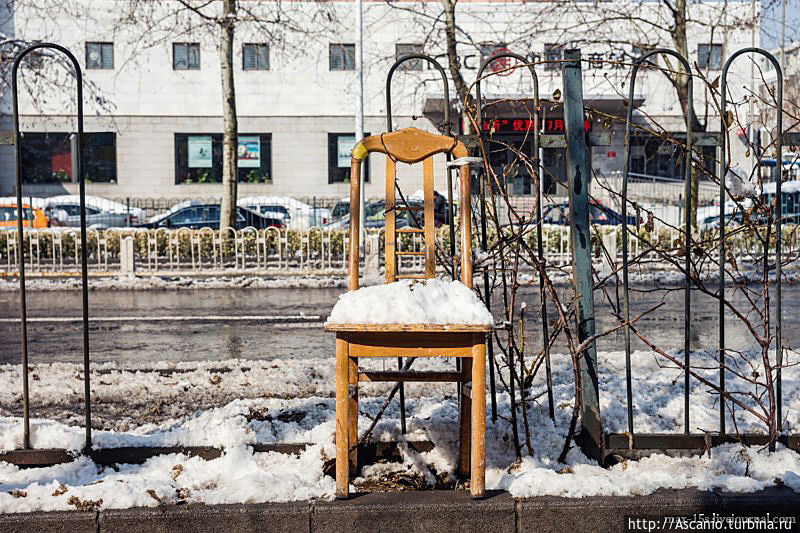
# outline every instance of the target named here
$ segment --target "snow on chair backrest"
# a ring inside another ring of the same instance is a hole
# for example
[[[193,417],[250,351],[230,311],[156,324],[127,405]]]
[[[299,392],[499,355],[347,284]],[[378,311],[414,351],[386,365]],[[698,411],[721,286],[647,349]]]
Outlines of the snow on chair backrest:
[[[407,128],[392,132],[370,136],[357,143],[352,152],[350,190],[350,240],[349,261],[350,267],[349,290],[356,290],[359,285],[360,189],[361,163],[373,151],[387,155],[386,175],[385,259],[386,281],[392,282],[399,278],[407,278],[416,276],[398,276],[396,264],[397,232],[414,232],[423,234],[425,245],[425,270],[423,278],[430,278],[435,276],[435,234],[433,156],[442,153],[449,153],[456,159],[467,157],[468,153],[464,144],[451,137],[425,132],[416,128]],[[408,164],[423,163],[423,185],[424,199],[422,228],[395,228],[397,209],[408,209],[410,206],[397,206],[395,194],[396,166],[397,161]],[[472,288],[471,222],[469,166],[463,164],[460,168],[460,183],[461,277],[465,285]]]

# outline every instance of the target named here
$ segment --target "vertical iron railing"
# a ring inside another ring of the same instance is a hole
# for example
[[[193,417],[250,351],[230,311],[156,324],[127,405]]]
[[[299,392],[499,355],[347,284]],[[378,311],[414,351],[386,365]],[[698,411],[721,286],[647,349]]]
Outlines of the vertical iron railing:
[[[727,111],[727,76],[731,65],[735,59],[746,53],[760,54],[770,61],[776,72],[777,87],[776,94],[777,103],[776,168],[776,272],[776,383],[777,419],[776,428],[779,433],[782,422],[782,402],[781,369],[783,360],[782,325],[782,264],[782,220],[783,210],[782,193],[783,171],[782,156],[783,134],[782,116],[783,112],[783,74],[780,64],[772,54],[760,48],[750,47],[738,50],[730,56],[724,65],[721,77],[721,113],[720,164],[720,211],[719,216],[720,236],[719,259],[719,322],[720,408],[720,434],[726,434],[725,403],[723,397],[725,390],[725,338],[724,315],[725,261],[725,181],[729,168],[728,160],[727,131],[730,126],[726,123]],[[767,247],[764,251],[766,262],[769,254]]]
[[[622,233],[624,317],[626,381],[628,432],[634,435],[631,358],[629,279],[628,250],[627,188],[630,162],[632,121],[637,73],[644,62],[651,56],[662,54],[674,57],[682,64],[687,80],[688,103],[686,118],[687,139],[685,169],[685,189],[686,205],[684,211],[685,259],[684,326],[684,434],[689,434],[689,420],[690,336],[691,331],[690,318],[691,304],[690,279],[691,257],[691,188],[693,101],[693,89],[691,68],[686,58],[673,50],[665,49],[655,49],[644,54],[634,61],[631,72],[625,129],[622,192]]]
[[[415,59],[427,61],[438,71],[441,77],[444,91],[444,120],[447,133],[452,137],[452,124],[450,118],[449,86],[446,74],[442,66],[431,56],[424,54],[408,54],[397,59],[388,71],[386,83],[386,100],[387,132],[393,131],[392,116],[391,81],[395,72],[401,64]],[[457,279],[454,259],[455,255],[455,230],[453,216],[453,203],[451,170],[448,165],[447,170],[448,204],[448,219],[450,234],[450,257],[453,267],[453,279]],[[404,391],[404,383],[398,382],[401,424],[401,433],[406,434],[405,396]],[[398,357],[398,369],[403,370],[403,359]],[[448,162],[452,159],[449,152],[446,157]],[[462,205],[462,209],[469,208]],[[458,359],[456,364],[461,365]],[[415,219],[412,211],[411,216]]]
[[[554,402],[552,388],[552,374],[544,276],[544,256],[542,226],[541,222],[543,193],[541,183],[539,148],[540,144],[539,119],[540,105],[538,77],[534,65],[529,63],[525,57],[512,52],[501,52],[485,59],[478,70],[476,81],[476,119],[478,135],[482,137],[483,103],[480,88],[485,69],[494,61],[505,58],[516,59],[522,66],[527,65],[533,81],[534,112],[533,117],[533,156],[535,183],[537,197],[536,216],[537,253],[539,264],[540,311],[542,322],[543,341],[546,371],[546,379],[549,416],[554,420]],[[485,254],[488,248],[486,213],[486,182],[489,178],[491,171],[487,153],[484,163],[485,180],[481,181],[481,199],[480,208],[481,230],[481,251]],[[492,396],[492,419],[496,421],[497,415],[495,394],[494,359],[493,344],[490,340],[488,346],[489,350]],[[491,310],[490,290],[488,268],[483,268],[484,297],[487,307]]]
[[[88,305],[87,248],[88,244],[86,228],[85,185],[83,159],[83,107],[82,74],[77,58],[66,48],[54,43],[38,43],[28,47],[17,55],[12,66],[12,91],[16,154],[16,184],[18,220],[17,229],[20,290],[21,346],[23,392],[23,447],[27,449],[31,448],[30,435],[30,403],[28,377],[28,357],[27,314],[25,280],[25,265],[23,241],[22,174],[22,138],[20,127],[18,89],[18,69],[23,59],[32,52],[39,49],[52,49],[65,55],[72,65],[76,81],[77,95],[77,133],[76,178],[79,184],[80,210],[82,305],[85,426],[85,449],[90,449],[92,440],[91,428]]]

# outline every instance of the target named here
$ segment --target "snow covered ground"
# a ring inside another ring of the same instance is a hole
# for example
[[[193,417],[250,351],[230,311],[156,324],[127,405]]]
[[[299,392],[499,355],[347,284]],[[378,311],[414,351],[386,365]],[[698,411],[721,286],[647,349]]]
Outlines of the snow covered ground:
[[[267,276],[260,273],[243,274],[233,271],[229,274],[200,275],[165,271],[159,274],[122,275],[89,278],[89,290],[159,290],[265,288],[347,288],[347,278],[339,273],[332,273],[316,275],[279,275]],[[629,278],[631,284],[655,285],[667,287],[684,284],[684,276],[675,270],[659,268],[649,264],[632,268]],[[55,291],[81,289],[81,280],[77,273],[70,277],[35,277],[37,273],[28,272],[25,289],[33,291]],[[550,271],[550,278],[557,285],[566,285],[572,282],[568,269]],[[0,278],[0,291],[19,291],[19,280],[15,277],[8,276]],[[736,283],[758,283],[761,277],[759,270],[744,270]],[[784,269],[784,279],[790,283],[800,283],[800,269],[794,267]],[[717,279],[718,273],[715,266],[709,263],[710,267],[701,272],[702,278],[708,283]],[[531,282],[538,279],[535,273],[521,272],[519,282]],[[362,277],[361,286],[383,283],[383,276],[372,279]],[[613,284],[616,279],[611,275],[606,282]],[[601,277],[609,276],[610,272],[605,272]],[[483,282],[476,278],[476,283]],[[770,277],[774,282],[774,274]]]
[[[323,288],[334,287],[343,288],[347,286],[346,277],[334,274],[322,276],[264,276],[235,274],[210,276],[183,275],[166,273],[162,275],[122,275],[106,277],[89,277],[89,290],[172,290],[195,289],[286,288]],[[43,291],[78,290],[82,287],[80,276],[69,277],[37,278],[28,273],[26,280],[26,290]],[[0,291],[19,291],[19,279],[8,277],[0,279]]]
[[[153,458],[143,464],[104,469],[85,458],[49,468],[22,469],[0,462],[0,512],[89,508],[114,508],[188,502],[222,503],[330,499],[334,493],[334,480],[322,474],[324,462],[334,456],[333,359],[237,361],[121,366],[111,363],[93,366],[92,391],[95,447],[209,445],[226,450],[220,458],[208,461],[177,454]],[[568,356],[553,356],[556,414],[555,424],[548,419],[542,380],[535,381],[530,396],[538,398],[528,411],[534,452],[515,462],[506,394],[498,396],[499,420],[487,424],[487,489],[505,489],[519,497],[549,494],[567,496],[648,494],[659,488],[701,487],[747,492],[782,483],[800,492],[800,455],[781,447],[774,455],[755,447],[727,445],[716,448],[708,456],[685,458],[657,456],[604,469],[573,448],[565,465],[557,462],[571,412],[573,393]],[[422,454],[403,448],[403,462],[374,464],[363,469],[355,487],[406,476],[426,485],[453,482],[457,448],[457,403],[454,384],[407,384],[408,440],[432,440],[436,448]],[[82,367],[74,364],[32,365],[31,394],[33,407],[32,438],[35,448],[56,447],[77,450],[82,447]],[[637,431],[682,432],[682,373],[649,351],[633,354],[635,421]],[[624,353],[618,352],[600,353],[603,426],[609,431],[625,431]],[[15,449],[21,444],[21,386],[19,365],[0,366],[0,449]],[[715,430],[718,417],[716,399],[702,384],[692,381],[691,431]],[[790,367],[784,373],[784,407],[786,432],[800,432],[800,371]],[[366,384],[361,387],[359,425],[362,430],[370,423],[391,384]],[[398,406],[395,400],[373,434],[377,440],[399,440]],[[301,454],[253,453],[248,443],[314,443]],[[741,431],[763,431],[758,420],[741,414],[736,420]],[[445,368],[451,361],[417,359],[415,369]],[[695,352],[692,359],[700,366],[713,366],[713,353]],[[382,360],[367,360],[369,367],[382,368]]]

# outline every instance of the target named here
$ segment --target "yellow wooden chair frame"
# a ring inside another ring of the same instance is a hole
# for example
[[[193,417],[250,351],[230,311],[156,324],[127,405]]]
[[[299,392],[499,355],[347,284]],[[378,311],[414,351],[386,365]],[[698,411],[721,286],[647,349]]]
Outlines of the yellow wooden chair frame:
[[[459,430],[460,441],[458,470],[461,475],[470,474],[470,490],[473,497],[483,497],[485,492],[485,415],[486,334],[493,328],[485,325],[445,324],[329,324],[325,329],[336,334],[336,494],[338,498],[348,498],[350,469],[357,467],[358,383],[378,381],[403,382],[458,382],[461,396]],[[385,250],[386,282],[404,278],[432,278],[435,274],[435,239],[433,155],[448,153],[456,159],[469,156],[465,146],[454,138],[430,133],[414,128],[408,128],[389,133],[367,137],[354,147],[351,160],[350,205],[349,291],[359,288],[360,185],[361,163],[369,153],[386,153],[386,189]],[[395,211],[412,208],[397,205],[395,199],[396,165],[397,161],[409,164],[423,162],[424,198],[423,228],[395,228]],[[364,357],[462,357],[461,372],[369,371],[359,372],[358,359]],[[463,164],[460,168],[460,182],[461,280],[467,287],[472,287],[470,175],[468,166]],[[421,276],[397,275],[397,256],[406,253],[397,251],[397,234],[405,232],[423,233],[425,243],[425,274]]]

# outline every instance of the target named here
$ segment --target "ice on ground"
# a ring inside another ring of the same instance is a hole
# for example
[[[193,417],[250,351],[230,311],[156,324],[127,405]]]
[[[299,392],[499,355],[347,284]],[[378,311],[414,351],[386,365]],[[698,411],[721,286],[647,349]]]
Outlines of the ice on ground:
[[[160,505],[181,502],[227,503],[302,500],[333,497],[334,480],[322,475],[324,461],[334,457],[335,409],[332,357],[304,360],[227,361],[126,367],[110,363],[93,366],[93,407],[100,411],[114,405],[117,416],[127,416],[125,430],[106,424],[93,430],[95,447],[195,445],[219,447],[225,454],[213,461],[173,454],[154,458],[141,465],[125,465],[116,470],[99,466],[86,458],[48,468],[22,469],[0,462],[0,512]],[[508,394],[498,394],[498,421],[487,420],[487,489],[506,489],[515,497],[537,496],[644,495],[661,488],[698,488],[750,492],[781,483],[800,493],[800,455],[779,445],[776,452],[733,444],[718,446],[702,457],[669,457],[661,455],[604,468],[572,447],[564,464],[558,461],[571,415],[574,396],[569,355],[552,354],[555,421],[549,419],[542,375],[531,384],[528,417],[532,447],[517,461],[513,443]],[[398,401],[393,401],[373,433],[374,440],[431,440],[436,446],[423,454],[401,445],[402,463],[372,465],[363,469],[355,484],[400,476],[413,477],[422,487],[454,482],[458,448],[458,402],[453,384],[407,384],[408,433],[400,435]],[[56,447],[77,451],[83,446],[81,364],[30,365],[37,378],[31,381],[34,417],[31,421],[33,446],[37,448]],[[632,353],[635,431],[679,433],[683,431],[682,371],[656,353],[644,351]],[[604,429],[611,432],[626,431],[624,352],[599,352],[600,395]],[[21,446],[19,365],[0,365],[0,448],[13,449]],[[694,377],[691,381],[691,431],[716,431],[718,421],[718,398]],[[800,431],[800,374],[793,365],[783,371],[785,434]],[[364,384],[360,389],[359,428],[366,428],[380,408],[389,384]],[[253,453],[250,443],[311,443],[302,454]],[[697,372],[711,380],[715,377],[714,353],[701,351],[691,354]],[[741,409],[736,409],[737,425],[742,432],[764,432],[763,423]],[[182,405],[182,412],[155,418],[140,405]],[[418,371],[452,367],[452,360],[421,358],[413,364]],[[746,383],[728,374],[728,390],[745,390]],[[797,352],[788,352],[789,364],[797,360]],[[367,360],[378,367],[383,361]],[[522,422],[518,430],[525,440]],[[44,409],[48,417],[35,414]]]
[[[491,314],[473,291],[460,282],[430,279],[417,282],[402,280],[391,283],[366,287],[342,294],[328,317],[327,324],[458,324],[493,325],[493,319]]]

